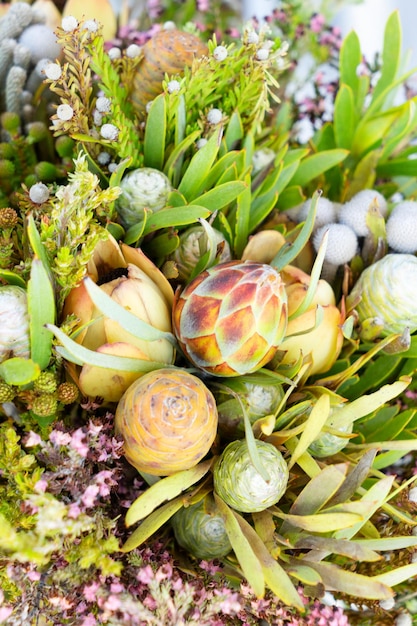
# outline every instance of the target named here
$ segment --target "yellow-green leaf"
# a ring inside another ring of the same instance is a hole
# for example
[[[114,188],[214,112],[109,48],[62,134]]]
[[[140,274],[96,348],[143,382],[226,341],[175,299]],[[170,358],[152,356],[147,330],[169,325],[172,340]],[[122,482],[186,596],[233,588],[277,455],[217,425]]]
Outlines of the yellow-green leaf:
[[[126,515],[125,522],[128,527],[140,520],[144,519],[166,500],[171,500],[177,496],[182,492],[197,482],[207,474],[212,464],[212,460],[208,460],[203,462],[188,470],[179,471],[172,475],[164,478],[155,483],[136,499],[129,508]]]
[[[289,470],[294,465],[303,453],[307,450],[310,445],[319,435],[328,418],[330,410],[330,398],[328,394],[323,394],[318,399],[314,405],[312,410],[304,426],[304,429],[288,464]]]
[[[369,577],[349,571],[343,569],[333,564],[325,562],[316,562],[305,559],[305,562],[319,573],[328,591],[337,591],[351,595],[357,598],[362,598],[378,600],[387,599],[392,597],[393,593],[388,585],[374,577]]]
[[[45,369],[48,365],[50,361],[52,350],[53,335],[51,331],[47,329],[46,325],[54,323],[56,314],[54,290],[48,272],[43,263],[38,257],[35,257],[32,262],[30,277],[27,288],[28,300],[30,342],[32,360],[38,364],[41,370]]]
[[[149,515],[132,534],[127,540],[120,550],[123,552],[128,552],[143,544],[148,539],[183,506],[183,497],[178,497],[164,505]]]

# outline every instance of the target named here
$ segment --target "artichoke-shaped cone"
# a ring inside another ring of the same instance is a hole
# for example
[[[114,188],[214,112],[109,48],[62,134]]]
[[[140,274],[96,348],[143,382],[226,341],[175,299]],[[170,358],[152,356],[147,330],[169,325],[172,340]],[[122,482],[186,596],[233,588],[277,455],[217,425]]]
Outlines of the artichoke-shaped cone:
[[[343,343],[343,334],[342,327],[344,320],[344,316],[335,303],[335,297],[332,287],[327,281],[320,279],[308,308],[305,312],[289,320],[286,331],[286,335],[279,349],[285,353],[281,362],[285,364],[299,361],[300,354],[310,359],[311,363],[310,375],[323,373],[329,370],[339,356]],[[311,278],[301,269],[291,266],[286,266],[281,273],[286,286],[288,305],[288,315],[291,316],[295,312],[305,299]],[[317,324],[318,304],[321,308],[321,317]]]
[[[284,284],[279,273],[269,265],[249,262],[231,261],[214,266],[203,272],[188,284],[182,292],[177,291],[173,309],[173,326],[174,332],[185,355],[196,367],[216,376],[236,376],[256,371],[272,359],[285,334],[287,322],[287,299]]]
[[[116,432],[124,438],[124,453],[127,460],[140,471],[159,476],[165,476],[194,467],[209,451],[216,437],[218,420],[216,404],[212,394],[200,379],[184,370],[173,368],[162,368],[146,374],[134,382],[126,391],[117,406],[115,417]]]
[[[255,441],[261,462],[270,479],[266,481],[253,465],[246,440],[237,440],[227,445],[214,467],[213,474],[215,492],[229,505],[239,512],[259,512],[277,503],[286,491],[289,475],[288,467],[281,453],[272,444],[259,440]]]
[[[223,518],[216,509],[213,497],[210,494],[198,502],[187,507],[180,509],[173,517],[171,521],[177,543],[184,548],[198,559],[210,560],[226,556],[232,549]]]
[[[144,254],[141,250],[132,248],[124,244],[120,246],[109,233],[108,238],[99,242],[87,266],[87,274],[95,282],[116,302],[124,307],[143,321],[162,331],[171,332],[171,310],[174,293],[170,284],[159,270]],[[116,321],[109,318],[95,306],[86,289],[83,282],[69,293],[64,305],[63,316],[73,314],[79,319],[80,331],[75,340],[88,349],[108,354],[161,362],[170,365],[175,361],[175,351],[173,345],[166,339],[147,341],[139,338],[127,331]],[[80,370],[78,383],[82,393],[91,397],[99,396],[109,402],[117,402],[123,393],[141,373],[123,372],[85,364]]]

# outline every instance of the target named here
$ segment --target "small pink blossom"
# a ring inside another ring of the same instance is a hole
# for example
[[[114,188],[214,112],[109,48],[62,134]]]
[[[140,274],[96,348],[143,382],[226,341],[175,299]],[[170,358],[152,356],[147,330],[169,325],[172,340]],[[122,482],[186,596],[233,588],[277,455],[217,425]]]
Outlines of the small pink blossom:
[[[79,456],[86,457],[89,450],[88,446],[85,442],[85,434],[81,428],[80,428],[73,432],[70,442],[71,447],[78,452]]]
[[[120,593],[124,590],[124,589],[123,585],[119,582],[113,582],[112,584],[111,582],[110,589],[111,593],[115,594]]]
[[[138,581],[146,585],[150,583],[154,578],[154,574],[152,569],[150,565],[147,565],[139,570],[137,577]]]
[[[64,446],[69,444],[71,440],[71,435],[58,430],[52,430],[49,436],[49,440],[55,445],[58,446]]]
[[[1,623],[8,619],[12,613],[13,610],[12,607],[2,606],[4,607],[0,607],[0,623]]]
[[[82,502],[86,508],[93,507],[96,501],[96,498],[99,492],[99,487],[96,485],[89,485],[81,497]]]
[[[97,621],[93,614],[90,613],[86,616],[85,616],[80,626],[96,626],[97,622]]]
[[[27,578],[32,581],[36,581],[40,580],[41,576],[40,572],[33,570],[27,572]]]
[[[320,14],[315,14],[311,19],[310,23],[310,27],[312,31],[312,32],[317,33],[321,32],[326,21],[324,15]]]
[[[96,601],[97,597],[97,592],[100,587],[99,583],[98,582],[94,582],[89,585],[84,586],[84,588],[83,593],[85,598],[88,602],[92,602]]]
[[[104,604],[104,608],[109,611],[117,611],[120,607],[121,606],[121,602],[117,595],[109,595],[109,596]]]
[[[35,491],[39,493],[44,493],[46,490],[48,486],[48,484],[47,480],[43,479],[39,479],[34,486]]]
[[[36,433],[32,431],[30,431],[24,443],[26,447],[31,447],[39,445],[43,442],[40,436]]]
[[[72,519],[77,519],[81,513],[81,510],[78,504],[77,503],[73,503],[69,506],[68,513],[68,517]]]

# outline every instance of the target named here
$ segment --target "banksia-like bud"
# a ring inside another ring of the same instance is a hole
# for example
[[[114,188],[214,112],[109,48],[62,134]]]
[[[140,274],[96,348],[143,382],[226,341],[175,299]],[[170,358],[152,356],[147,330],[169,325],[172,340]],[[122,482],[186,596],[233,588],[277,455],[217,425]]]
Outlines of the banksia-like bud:
[[[18,221],[18,213],[12,208],[6,207],[1,209],[0,210],[0,229],[8,229],[12,228],[17,225]]]
[[[66,405],[74,403],[78,399],[79,395],[79,391],[75,384],[70,382],[65,382],[60,384],[57,391],[57,395],[58,399],[62,404]]]
[[[34,414],[40,417],[48,417],[53,415],[56,411],[58,406],[58,402],[56,397],[54,394],[44,393],[34,399],[31,409]]]
[[[12,386],[3,381],[0,381],[0,404],[8,402],[12,402],[15,396],[15,392]]]
[[[34,383],[34,389],[40,392],[53,393],[57,390],[57,382],[56,375],[52,372],[42,371],[39,376]]]

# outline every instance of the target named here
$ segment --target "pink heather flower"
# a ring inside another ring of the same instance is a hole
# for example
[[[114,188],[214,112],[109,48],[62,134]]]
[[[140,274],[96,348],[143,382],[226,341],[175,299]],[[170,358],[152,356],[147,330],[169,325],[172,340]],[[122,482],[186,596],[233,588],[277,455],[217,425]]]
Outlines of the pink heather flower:
[[[62,446],[67,445],[70,443],[71,439],[71,435],[58,430],[52,430],[49,436],[49,439],[54,445],[58,446]]]
[[[110,487],[116,485],[117,483],[113,478],[113,472],[110,470],[103,470],[95,476],[95,482],[99,489],[100,496],[104,497],[110,494]]]
[[[27,447],[31,447],[39,445],[43,442],[40,436],[36,433],[32,431],[30,431],[23,444]]]
[[[100,433],[103,428],[103,424],[96,424],[91,420],[90,419],[88,426],[88,431],[91,435],[95,435],[99,433]]]
[[[97,621],[93,614],[90,613],[86,616],[85,616],[80,626],[96,626],[97,622]]]
[[[31,570],[27,572],[27,578],[32,581],[36,581],[40,580],[41,576],[40,572],[33,570]]]
[[[170,578],[172,577],[173,569],[171,564],[169,563],[165,563],[159,568],[158,569],[155,575],[155,579],[159,582],[165,579]]]
[[[119,609],[121,605],[120,599],[115,595],[110,595],[107,599],[103,606],[103,608],[109,611],[115,611]]]
[[[97,496],[99,492],[99,487],[96,485],[91,485],[87,487],[85,491],[81,497],[82,502],[86,508],[88,508],[94,506],[96,499]]]
[[[99,590],[100,586],[98,582],[94,582],[89,585],[84,586],[83,594],[85,598],[88,602],[95,602],[97,598],[97,591]]]
[[[35,491],[39,493],[44,493],[46,490],[48,486],[48,482],[44,479],[41,479],[37,481],[34,487]]]
[[[320,14],[315,14],[311,19],[310,23],[310,27],[312,31],[312,32],[317,33],[321,32],[322,29],[325,24],[325,19],[324,15]]]
[[[115,594],[120,593],[123,591],[124,591],[124,586],[119,582],[113,582],[112,584],[111,582],[110,589],[111,593]]]
[[[78,452],[79,456],[86,457],[89,450],[88,445],[84,442],[85,434],[81,428],[80,428],[73,432],[70,442],[71,447]]]
[[[197,9],[202,12],[206,12],[209,11],[210,7],[210,0],[197,0]]]
[[[150,583],[153,579],[154,578],[154,574],[151,566],[149,565],[148,565],[140,569],[136,577],[139,582],[146,585]]]
[[[13,608],[11,607],[3,606],[5,607],[0,607],[0,623],[4,622],[9,618],[13,611]]]
[[[78,504],[76,503],[72,503],[69,507],[67,516],[72,519],[77,519],[81,513],[81,510]]]

